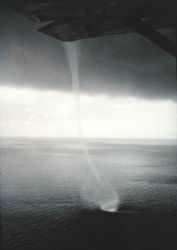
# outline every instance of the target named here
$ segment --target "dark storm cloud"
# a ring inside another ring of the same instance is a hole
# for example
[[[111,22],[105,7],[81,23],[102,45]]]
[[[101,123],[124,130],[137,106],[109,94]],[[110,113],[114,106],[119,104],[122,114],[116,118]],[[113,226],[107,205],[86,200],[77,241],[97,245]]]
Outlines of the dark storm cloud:
[[[136,96],[150,98],[175,99],[177,94],[176,77],[176,66],[175,59],[147,40],[139,35],[135,34],[127,34],[84,40],[79,43],[80,48],[78,53],[81,90],[88,93],[105,93],[113,95]],[[0,23],[0,51],[1,49],[0,58],[0,80],[1,84],[48,89],[57,89],[65,91],[72,91],[71,79],[67,57],[61,42],[36,31],[39,25],[32,23],[20,15],[4,7],[5,8],[1,8]],[[173,30],[168,30],[164,33],[174,39]]]

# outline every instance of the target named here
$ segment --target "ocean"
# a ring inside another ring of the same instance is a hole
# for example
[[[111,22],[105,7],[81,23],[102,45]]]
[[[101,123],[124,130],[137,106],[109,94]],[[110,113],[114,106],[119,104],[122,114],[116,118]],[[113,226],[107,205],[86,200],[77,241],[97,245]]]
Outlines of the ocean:
[[[4,250],[114,250],[177,250],[177,142],[168,140],[115,140],[107,139],[86,141],[91,159],[102,183],[101,189],[77,140],[71,139],[21,138],[0,138],[1,187],[1,220],[2,246]],[[117,197],[120,202],[116,212],[110,212],[101,210],[101,204],[108,201],[110,196],[111,203]]]

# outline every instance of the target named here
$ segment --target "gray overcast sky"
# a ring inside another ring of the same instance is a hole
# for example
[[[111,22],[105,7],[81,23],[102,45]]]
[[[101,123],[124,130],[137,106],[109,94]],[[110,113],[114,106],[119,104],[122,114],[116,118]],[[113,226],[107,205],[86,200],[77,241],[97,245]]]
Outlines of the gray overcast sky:
[[[133,96],[154,99],[176,99],[177,94],[176,75],[176,63],[174,58],[144,38],[137,34],[126,34],[122,35],[117,35],[93,39],[82,40],[79,45],[79,67],[81,90],[86,93],[106,93],[110,95],[125,96]],[[61,42],[36,31],[38,26],[22,16],[7,8],[3,7],[0,14],[0,51],[0,83],[4,85],[13,85],[18,86],[48,89],[70,91],[72,90],[71,83],[71,78],[67,58]],[[169,30],[165,33],[174,38],[173,30]]]
[[[78,43],[78,59],[81,95],[80,96],[80,110],[84,136],[100,138],[150,138],[173,139],[177,138],[176,122],[177,106],[176,63],[174,58],[138,34],[126,34],[85,40]],[[78,137],[78,122],[74,106],[72,83],[68,58],[62,42],[37,31],[39,24],[35,24],[11,10],[4,7],[0,9],[0,117],[0,136],[62,137]],[[174,39],[173,30],[166,30],[165,34]]]

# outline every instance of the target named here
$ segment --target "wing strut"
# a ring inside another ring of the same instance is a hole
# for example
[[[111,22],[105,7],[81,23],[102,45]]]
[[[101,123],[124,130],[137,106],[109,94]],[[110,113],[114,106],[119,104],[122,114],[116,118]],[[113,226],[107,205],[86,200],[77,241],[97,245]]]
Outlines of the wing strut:
[[[177,45],[176,43],[154,29],[150,26],[145,23],[141,20],[132,20],[129,22],[127,22],[127,25],[133,29],[134,31],[139,33],[166,51],[172,55],[172,56],[177,57]]]

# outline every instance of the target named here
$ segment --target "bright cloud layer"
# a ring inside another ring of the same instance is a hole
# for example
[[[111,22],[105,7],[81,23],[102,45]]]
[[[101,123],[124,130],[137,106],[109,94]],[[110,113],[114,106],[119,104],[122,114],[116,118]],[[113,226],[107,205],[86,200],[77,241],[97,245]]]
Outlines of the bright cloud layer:
[[[80,99],[81,117],[83,130],[86,137],[107,138],[160,138],[165,139],[170,138],[174,139],[177,138],[177,105],[174,101],[154,100],[149,100],[130,98],[117,97],[113,98],[101,94],[92,96],[90,95],[81,94]],[[0,136],[29,136],[33,137],[37,136],[46,137],[78,137],[78,125],[75,112],[75,106],[73,94],[56,91],[43,91],[32,89],[26,89],[2,86],[0,89],[0,111],[1,115],[0,126]]]

